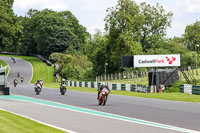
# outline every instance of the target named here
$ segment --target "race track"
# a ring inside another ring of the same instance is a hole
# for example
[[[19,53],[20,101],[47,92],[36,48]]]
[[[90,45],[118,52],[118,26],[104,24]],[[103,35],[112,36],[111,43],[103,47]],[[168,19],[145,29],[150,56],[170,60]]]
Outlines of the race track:
[[[164,100],[142,98],[136,97],[121,96],[115,95],[110,95],[106,106],[98,106],[96,98],[98,94],[79,92],[73,91],[69,91],[63,96],[61,96],[59,90],[51,88],[43,88],[43,89],[40,95],[36,95],[33,88],[34,86],[28,83],[31,78],[32,74],[32,68],[31,64],[21,59],[17,58],[15,65],[9,57],[0,57],[0,58],[8,63],[10,67],[10,71],[7,80],[11,88],[12,95],[20,95],[45,100],[52,101],[64,104],[103,112],[110,113],[126,117],[130,117],[163,124],[199,131],[200,131],[200,104],[198,103],[181,102]],[[149,126],[142,124],[127,122],[125,121],[102,117],[59,108],[57,108],[30,103],[10,100],[8,99],[0,99],[0,107],[9,111],[18,113],[48,123],[77,132],[117,132],[115,133],[122,132],[135,132],[139,133],[148,132],[158,133],[163,132],[176,132],[178,131],[155,127],[153,126]],[[20,72],[23,76],[26,82],[20,83],[17,87],[13,87],[13,82],[14,78],[17,78],[17,72]],[[102,126],[107,128],[102,130]],[[102,122],[101,126],[98,125]]]

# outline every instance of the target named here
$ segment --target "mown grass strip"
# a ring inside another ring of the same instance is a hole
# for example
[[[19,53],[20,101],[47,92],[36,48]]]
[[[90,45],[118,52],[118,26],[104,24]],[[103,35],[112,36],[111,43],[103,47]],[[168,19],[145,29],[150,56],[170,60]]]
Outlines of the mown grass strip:
[[[3,133],[65,133],[65,132],[48,126],[41,124],[31,120],[14,114],[1,110],[0,111],[0,132]]]

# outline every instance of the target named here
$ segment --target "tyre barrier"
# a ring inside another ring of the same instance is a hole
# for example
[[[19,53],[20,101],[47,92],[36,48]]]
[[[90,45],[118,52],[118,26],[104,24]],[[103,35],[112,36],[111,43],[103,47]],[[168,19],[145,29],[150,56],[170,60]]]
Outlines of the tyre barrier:
[[[119,84],[107,83],[108,87],[112,90],[118,90],[129,91],[140,92],[147,93],[151,93],[153,92],[152,87],[147,87],[142,85],[130,84]],[[77,87],[85,87],[94,88],[98,88],[103,84],[105,83],[103,82],[94,82],[78,81],[68,81],[68,86]]]
[[[200,95],[200,85],[196,85],[186,84],[181,84],[179,85],[180,91],[181,93],[185,93],[190,94]]]
[[[5,86],[6,85],[0,85],[0,95],[10,95],[10,88]]]

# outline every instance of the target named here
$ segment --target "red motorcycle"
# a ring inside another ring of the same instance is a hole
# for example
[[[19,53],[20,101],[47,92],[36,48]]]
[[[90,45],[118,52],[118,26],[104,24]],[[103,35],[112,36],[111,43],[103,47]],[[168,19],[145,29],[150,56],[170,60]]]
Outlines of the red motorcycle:
[[[100,93],[99,98],[98,104],[101,105],[105,106],[104,105],[106,104],[109,92],[108,89],[104,88],[103,88]]]

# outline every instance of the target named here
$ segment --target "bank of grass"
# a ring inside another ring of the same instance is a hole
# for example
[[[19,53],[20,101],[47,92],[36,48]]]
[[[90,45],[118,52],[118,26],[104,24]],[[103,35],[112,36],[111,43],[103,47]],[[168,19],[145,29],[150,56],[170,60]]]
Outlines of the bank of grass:
[[[167,90],[163,93],[145,93],[133,92],[117,90],[112,90],[111,93],[112,94],[130,96],[134,96],[138,97],[151,98],[161,99],[168,100],[185,101],[190,102],[200,102],[200,96],[198,95],[192,95],[181,93],[179,91],[179,84],[182,82],[176,82],[173,88],[167,88]],[[59,83],[55,83],[53,75],[53,67],[48,66],[35,57],[19,56],[14,56],[16,57],[24,59],[30,62],[33,66],[34,71],[33,76],[31,83],[35,83],[36,80],[42,78],[44,82],[44,86],[46,87],[55,88],[59,88]],[[84,92],[97,93],[97,89],[96,88],[78,87],[72,87],[68,86],[67,89],[70,90]]]
[[[65,133],[65,132],[48,126],[41,124],[31,120],[14,114],[1,110],[0,111],[0,132],[3,133]]]
[[[8,65],[6,62],[0,59],[0,64],[2,64],[2,67],[8,66]],[[6,76],[8,74],[9,68],[10,67],[7,67],[6,70]]]
[[[50,83],[54,83],[55,79],[53,75],[54,68],[52,67],[54,66],[48,66],[37,58],[36,57],[26,56],[22,56],[6,55],[0,55],[2,56],[15,57],[23,59],[31,63],[33,67],[33,76],[31,82],[32,83],[34,84],[38,79],[42,79],[43,81],[46,85]],[[48,85],[47,87],[49,87]]]

